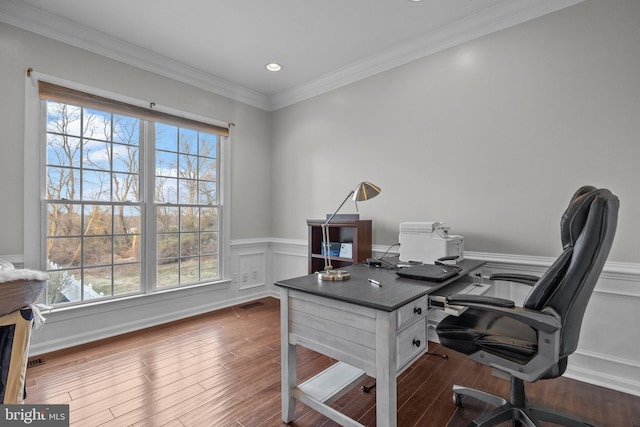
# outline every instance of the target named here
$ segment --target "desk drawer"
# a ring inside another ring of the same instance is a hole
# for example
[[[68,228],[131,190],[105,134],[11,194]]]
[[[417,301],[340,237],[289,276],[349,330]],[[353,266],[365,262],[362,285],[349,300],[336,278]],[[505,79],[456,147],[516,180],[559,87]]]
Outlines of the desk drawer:
[[[410,303],[405,305],[397,310],[397,329],[398,331],[415,320],[421,317],[425,317],[427,313],[428,307],[428,296],[423,296]]]
[[[399,371],[416,357],[427,351],[427,326],[426,317],[423,320],[419,321],[403,330],[398,333],[396,339],[397,363],[397,369]]]

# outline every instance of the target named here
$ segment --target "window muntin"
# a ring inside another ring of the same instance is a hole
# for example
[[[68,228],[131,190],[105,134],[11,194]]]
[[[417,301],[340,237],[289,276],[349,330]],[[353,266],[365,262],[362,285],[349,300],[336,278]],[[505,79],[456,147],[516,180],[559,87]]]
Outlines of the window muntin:
[[[162,123],[155,123],[155,194],[157,230],[156,267],[157,287],[161,288],[215,279],[219,276],[218,267],[219,261],[217,192],[218,194],[217,167],[219,135]]]
[[[51,277],[46,301],[51,304],[76,303],[204,282],[220,280],[220,243],[218,157],[222,137],[215,132],[207,132],[208,125],[190,127],[196,122],[185,120],[188,125],[180,126],[180,118],[173,118],[167,122],[147,120],[101,108],[78,105],[57,100],[43,100],[46,110],[46,244],[47,268]],[[145,203],[142,191],[145,185],[153,188],[154,198]],[[148,168],[146,177],[141,166],[145,157],[156,163],[156,169]],[[148,224],[156,224],[156,233],[144,234]],[[147,262],[154,264],[150,269],[145,266]]]
[[[50,275],[47,296],[47,304],[75,303],[95,299],[140,292],[142,261],[140,253],[141,235],[140,160],[139,159],[141,120],[104,111],[52,101],[46,101],[46,139],[47,143],[46,172],[47,234],[47,270]]]

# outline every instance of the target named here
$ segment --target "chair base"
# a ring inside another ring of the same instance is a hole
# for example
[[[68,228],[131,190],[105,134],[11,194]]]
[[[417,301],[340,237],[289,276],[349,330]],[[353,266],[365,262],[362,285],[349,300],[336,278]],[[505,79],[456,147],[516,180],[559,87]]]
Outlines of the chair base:
[[[490,427],[513,419],[513,426],[541,427],[543,421],[563,425],[569,427],[595,427],[594,425],[586,422],[577,417],[548,408],[527,404],[524,392],[524,384],[522,380],[511,377],[510,401],[494,395],[478,390],[456,385],[453,386],[454,403],[459,407],[463,406],[464,398],[468,396],[479,400],[495,407],[496,408],[481,415],[470,423],[468,427]]]

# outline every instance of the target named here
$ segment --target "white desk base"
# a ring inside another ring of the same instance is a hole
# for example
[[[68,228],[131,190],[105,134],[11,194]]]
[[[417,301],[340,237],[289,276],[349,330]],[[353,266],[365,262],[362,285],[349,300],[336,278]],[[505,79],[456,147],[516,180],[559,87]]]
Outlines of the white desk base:
[[[396,310],[390,312],[362,306],[286,288],[281,288],[282,416],[284,423],[293,421],[296,400],[301,402],[344,426],[362,426],[326,404],[367,375],[376,379],[376,418],[378,427],[395,427],[397,417],[397,376],[427,351],[427,296],[422,297]],[[296,348],[298,344],[343,362],[329,368],[301,385],[297,385],[296,370]]]

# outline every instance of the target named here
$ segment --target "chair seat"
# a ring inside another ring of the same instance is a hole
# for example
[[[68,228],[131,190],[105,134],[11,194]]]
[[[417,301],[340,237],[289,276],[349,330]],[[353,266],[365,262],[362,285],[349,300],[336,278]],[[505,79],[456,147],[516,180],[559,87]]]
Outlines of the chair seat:
[[[537,335],[535,330],[529,326],[511,318],[482,310],[469,308],[460,316],[448,316],[437,325],[437,333],[442,345],[465,354],[471,354],[481,350],[507,358],[515,362],[525,363],[537,353]]]

